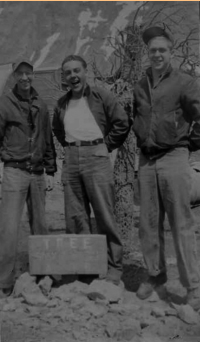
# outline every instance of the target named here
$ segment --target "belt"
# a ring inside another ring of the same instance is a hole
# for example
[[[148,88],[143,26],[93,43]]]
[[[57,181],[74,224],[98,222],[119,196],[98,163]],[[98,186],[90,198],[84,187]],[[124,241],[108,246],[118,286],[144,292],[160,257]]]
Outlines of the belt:
[[[4,162],[4,167],[8,167],[19,168],[19,169],[27,171],[31,173],[38,174],[43,174],[44,172],[43,170],[39,171],[33,171],[33,168],[29,161],[17,162],[11,161],[8,161]]]
[[[66,142],[65,140],[64,146],[74,146],[78,147],[83,146],[88,146],[97,145],[103,143],[104,143],[104,139],[100,138],[101,139],[97,139],[90,141],[80,141],[82,140],[78,141],[80,140],[73,142]]]

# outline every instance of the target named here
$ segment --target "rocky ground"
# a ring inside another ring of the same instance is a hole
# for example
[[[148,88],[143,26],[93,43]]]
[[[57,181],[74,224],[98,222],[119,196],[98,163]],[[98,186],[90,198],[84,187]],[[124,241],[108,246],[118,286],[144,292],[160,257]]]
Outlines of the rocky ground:
[[[18,255],[16,270],[18,279],[12,296],[0,301],[0,320],[2,342],[73,342],[77,341],[98,342],[115,342],[119,341],[146,342],[162,342],[166,341],[187,342],[200,342],[200,313],[193,311],[191,307],[185,304],[185,291],[181,286],[178,280],[178,275],[170,231],[166,228],[166,250],[168,270],[168,280],[166,289],[152,295],[148,300],[142,301],[137,298],[135,293],[140,283],[146,276],[146,271],[144,267],[138,237],[138,222],[139,208],[135,206],[135,217],[130,241],[124,241],[124,268],[123,283],[118,287],[102,280],[95,279],[91,282],[87,280],[81,283],[75,276],[64,276],[61,282],[53,283],[50,277],[37,279],[28,275],[28,252],[27,243],[29,232],[27,217],[25,210],[19,238]],[[58,174],[55,180],[55,187],[53,191],[47,194],[47,217],[48,225],[52,234],[64,231],[63,193]],[[197,226],[197,232],[198,256],[200,252],[199,244],[200,237]],[[198,209],[194,209],[196,214],[198,219]]]

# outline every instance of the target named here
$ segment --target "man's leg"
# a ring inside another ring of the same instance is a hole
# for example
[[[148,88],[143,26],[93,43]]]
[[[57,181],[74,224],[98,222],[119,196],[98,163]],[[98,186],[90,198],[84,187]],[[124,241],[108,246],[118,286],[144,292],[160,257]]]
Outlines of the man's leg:
[[[80,168],[82,177],[88,197],[93,208],[97,225],[98,232],[106,235],[108,248],[108,279],[112,280],[117,283],[119,282],[122,274],[122,254],[123,256],[122,244],[119,237],[117,225],[114,214],[114,183],[112,166],[110,161],[108,152],[105,144],[100,144],[96,146],[84,147],[80,148]]]
[[[149,276],[147,282],[141,284],[137,292],[138,297],[142,299],[148,298],[152,293],[155,287],[160,285],[166,282],[166,272],[165,257],[164,253],[165,249],[164,242],[164,229],[163,225],[164,217],[164,210],[159,190],[157,176],[156,165],[156,161],[152,161],[148,159],[142,154],[140,155],[139,178],[140,206],[140,226],[139,233],[143,255],[145,263],[146,264]]]
[[[14,283],[14,269],[16,257],[18,234],[18,230],[26,198],[29,182],[26,176],[26,172],[17,169],[6,167],[4,169],[2,185],[2,202],[0,208],[0,289],[6,288],[10,288]]]
[[[177,264],[180,276],[180,280],[183,286],[187,288],[188,291],[199,288],[200,280],[197,258],[196,251],[196,243],[194,231],[195,224],[190,205],[191,181],[191,174],[188,159],[188,150],[185,148],[176,148],[161,158],[158,165],[159,183],[165,209],[167,213],[172,232],[175,248],[177,259]]]
[[[186,287],[188,293],[187,300],[189,304],[193,306],[193,308],[199,310],[200,308],[200,279],[196,249],[196,242],[194,232],[195,225],[190,206],[191,184],[192,184],[190,168],[188,164],[188,151],[184,148],[179,148],[167,154],[160,165],[160,182],[165,203],[164,203],[169,219],[172,231],[177,259],[177,264],[179,271],[181,284]]]
[[[80,176],[79,153],[79,148],[75,146],[71,147],[65,147],[65,158],[63,163],[62,176],[62,182],[64,186],[65,211],[66,227],[66,233],[79,234],[87,234],[91,232],[90,212],[89,201],[84,184]]]
[[[27,204],[31,233],[34,234],[43,235],[48,234],[48,229],[46,224],[45,213],[45,202],[46,188],[45,179],[44,175],[30,174],[30,185],[29,190],[27,194]]]

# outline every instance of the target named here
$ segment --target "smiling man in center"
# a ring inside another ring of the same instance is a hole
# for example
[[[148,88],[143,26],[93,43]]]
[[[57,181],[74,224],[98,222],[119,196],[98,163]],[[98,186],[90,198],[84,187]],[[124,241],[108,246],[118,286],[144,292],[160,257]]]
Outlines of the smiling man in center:
[[[62,181],[64,186],[65,208],[66,232],[76,234],[87,234],[92,232],[90,218],[90,203],[94,211],[98,233],[106,235],[108,248],[108,267],[107,280],[111,281],[116,284],[119,284],[122,273],[122,245],[118,233],[117,225],[114,215],[114,187],[113,172],[109,156],[109,152],[123,144],[129,132],[130,124],[128,116],[123,110],[111,93],[103,89],[89,86],[86,79],[87,75],[87,65],[84,59],[78,55],[70,55],[63,60],[62,67],[65,81],[71,90],[59,100],[54,112],[53,127],[54,134],[65,150],[65,156],[63,164],[62,177]]]

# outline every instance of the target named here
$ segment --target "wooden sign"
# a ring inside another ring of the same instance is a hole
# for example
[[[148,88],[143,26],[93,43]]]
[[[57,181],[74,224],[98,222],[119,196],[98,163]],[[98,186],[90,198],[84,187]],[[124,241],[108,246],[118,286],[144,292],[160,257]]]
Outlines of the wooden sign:
[[[30,274],[35,275],[48,275],[53,274],[57,275],[72,274],[99,274],[103,275],[107,273],[107,244],[105,235],[87,235],[66,234],[62,235],[34,235],[29,237],[29,260]]]

